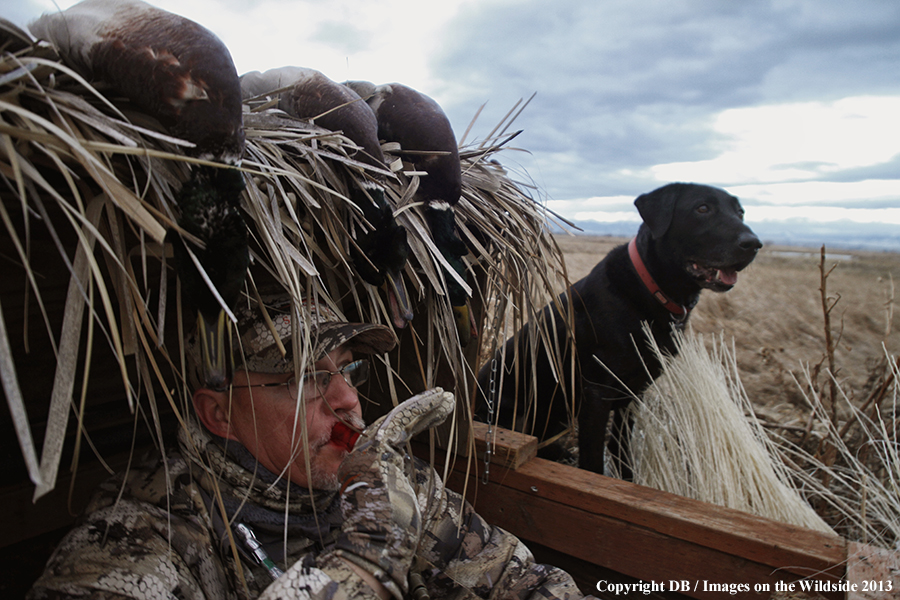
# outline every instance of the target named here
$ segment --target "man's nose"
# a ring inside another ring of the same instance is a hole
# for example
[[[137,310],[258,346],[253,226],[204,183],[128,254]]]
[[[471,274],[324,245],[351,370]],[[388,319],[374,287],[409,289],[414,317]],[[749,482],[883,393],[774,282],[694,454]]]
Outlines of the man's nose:
[[[334,410],[351,410],[359,404],[358,394],[357,390],[348,383],[342,374],[336,374],[332,378],[325,395],[325,399]]]

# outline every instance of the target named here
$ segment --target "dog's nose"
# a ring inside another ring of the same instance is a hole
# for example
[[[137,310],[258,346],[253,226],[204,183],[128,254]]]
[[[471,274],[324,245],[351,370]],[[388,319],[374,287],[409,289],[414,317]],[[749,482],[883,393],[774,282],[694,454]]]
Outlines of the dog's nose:
[[[751,232],[746,232],[740,236],[738,240],[738,245],[742,250],[750,252],[757,252],[763,245],[757,236]]]

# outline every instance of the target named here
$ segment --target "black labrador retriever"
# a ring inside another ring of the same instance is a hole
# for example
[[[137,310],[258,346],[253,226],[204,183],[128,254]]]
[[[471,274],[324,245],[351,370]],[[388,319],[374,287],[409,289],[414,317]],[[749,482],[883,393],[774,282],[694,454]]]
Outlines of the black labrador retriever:
[[[543,344],[532,339],[535,329],[532,322],[506,342],[506,364],[488,362],[479,373],[480,402],[476,414],[485,421],[488,413],[485,396],[493,387],[499,426],[532,431],[542,440],[550,440],[567,429],[572,405],[578,412],[579,467],[603,473],[608,421],[612,411],[616,416],[609,442],[610,455],[626,478],[631,472],[624,458],[628,439],[621,415],[635,393],[639,395],[660,374],[661,366],[648,347],[641,322],[648,322],[659,348],[674,355],[673,327],[683,327],[703,288],[725,293],[735,285],[738,272],[750,264],[763,244],[743,221],[743,210],[737,198],[717,188],[695,184],[673,183],[638,197],[634,202],[643,220],[636,237],[629,243],[615,248],[584,277],[543,310],[541,327],[564,351],[562,363],[552,368]],[[571,345],[564,345],[569,322],[574,328],[574,382]],[[560,450],[551,444],[540,452],[545,458],[558,458]],[[532,373],[531,347],[539,353]],[[512,363],[517,343],[519,368]]]

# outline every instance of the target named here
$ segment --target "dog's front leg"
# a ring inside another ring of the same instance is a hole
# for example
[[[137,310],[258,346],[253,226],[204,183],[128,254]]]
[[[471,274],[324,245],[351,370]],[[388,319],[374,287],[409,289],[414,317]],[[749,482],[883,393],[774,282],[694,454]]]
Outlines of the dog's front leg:
[[[606,443],[607,429],[612,405],[610,401],[604,398],[601,386],[585,381],[583,385],[583,394],[578,418],[579,432],[579,468],[603,474],[604,470],[604,451]]]
[[[616,407],[613,417],[608,444],[609,458],[612,466],[620,478],[626,481],[633,481],[634,477],[631,465],[630,451],[631,435],[634,423],[632,412],[626,407]]]

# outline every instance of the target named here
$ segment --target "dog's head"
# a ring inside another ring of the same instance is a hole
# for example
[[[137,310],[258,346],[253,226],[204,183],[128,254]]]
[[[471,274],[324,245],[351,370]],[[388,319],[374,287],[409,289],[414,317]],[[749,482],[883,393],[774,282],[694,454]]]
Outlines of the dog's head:
[[[701,287],[720,292],[729,290],[737,283],[737,273],[753,261],[762,244],[758,238],[743,221],[744,211],[737,198],[720,189],[704,185],[679,183],[673,183],[638,197],[635,204],[659,251],[665,258],[679,262],[680,268]]]

